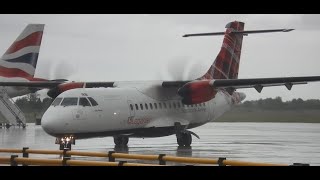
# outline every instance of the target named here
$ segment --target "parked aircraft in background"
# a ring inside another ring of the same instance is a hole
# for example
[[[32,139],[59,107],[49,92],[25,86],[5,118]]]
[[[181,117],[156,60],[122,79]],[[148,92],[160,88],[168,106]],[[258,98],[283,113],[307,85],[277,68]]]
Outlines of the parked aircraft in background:
[[[46,81],[46,80],[34,77],[36,67],[43,33],[44,28],[44,24],[29,24],[12,44],[0,59],[0,82],[12,82],[10,81],[19,82]],[[24,128],[26,124],[26,120],[22,112],[14,103],[11,98],[35,92],[38,88],[22,87],[18,87],[0,86],[0,112],[6,119],[6,127],[8,128],[14,124],[21,124]]]
[[[251,31],[244,30],[244,22],[235,21],[227,24],[225,32],[194,34],[188,34],[183,37],[198,36],[225,35],[221,49],[215,60],[206,73],[198,79],[186,81],[133,81],[111,82],[29,82],[22,83],[18,82],[1,83],[7,86],[21,86],[41,88],[50,88],[47,94],[55,99],[42,118],[42,127],[49,134],[56,137],[56,143],[60,144],[60,148],[71,148],[71,144],[75,144],[76,139],[110,136],[114,136],[114,143],[118,146],[126,146],[130,137],[158,137],[176,135],[178,146],[190,146],[192,142],[192,136],[200,137],[189,130],[215,120],[228,111],[235,105],[240,103],[246,97],[244,93],[235,91],[242,88],[254,88],[260,93],[264,87],[277,86],[284,86],[289,90],[295,85],[320,80],[320,76],[298,77],[262,78],[254,79],[238,79],[238,74],[242,44],[243,36],[256,33],[283,32],[288,32],[294,29],[255,30]]]

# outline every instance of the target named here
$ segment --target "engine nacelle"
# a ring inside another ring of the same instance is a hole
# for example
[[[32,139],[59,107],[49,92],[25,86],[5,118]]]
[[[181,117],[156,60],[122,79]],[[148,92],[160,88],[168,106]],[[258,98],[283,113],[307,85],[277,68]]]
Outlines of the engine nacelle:
[[[62,84],[60,84],[56,87],[51,89],[47,92],[47,95],[52,98],[56,98],[61,93],[71,89],[82,88],[101,88],[114,87],[114,82],[66,82]],[[60,81],[64,81],[63,79]]]
[[[178,94],[183,98],[182,101],[182,103],[187,105],[203,103],[208,101],[215,97],[215,96],[217,92],[210,84],[210,80],[203,80],[199,81],[193,81],[186,84],[178,90]]]
[[[48,96],[52,98],[56,98],[57,96],[63,92],[71,89],[82,88],[84,86],[84,82],[69,82],[71,83],[66,83],[58,85],[56,88],[50,89],[47,93]]]

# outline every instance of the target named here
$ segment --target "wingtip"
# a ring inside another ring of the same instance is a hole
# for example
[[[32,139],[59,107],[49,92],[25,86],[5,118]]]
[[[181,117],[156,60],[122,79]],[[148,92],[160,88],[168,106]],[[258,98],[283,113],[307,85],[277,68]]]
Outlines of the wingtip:
[[[294,30],[296,29],[284,29],[283,32],[289,32]]]

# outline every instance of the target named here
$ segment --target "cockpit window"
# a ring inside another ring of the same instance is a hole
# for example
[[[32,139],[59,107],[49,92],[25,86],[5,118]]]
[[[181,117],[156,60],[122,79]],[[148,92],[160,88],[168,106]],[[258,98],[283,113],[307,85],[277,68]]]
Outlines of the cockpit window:
[[[78,98],[74,97],[70,98],[64,98],[61,104],[61,106],[76,106],[78,102]]]
[[[81,106],[91,106],[88,100],[86,100],[88,99],[84,97],[80,97],[79,104]]]
[[[92,106],[97,106],[98,104],[92,97],[88,97],[89,101],[91,102]]]
[[[58,106],[62,100],[62,98],[57,98],[53,101],[52,106]]]

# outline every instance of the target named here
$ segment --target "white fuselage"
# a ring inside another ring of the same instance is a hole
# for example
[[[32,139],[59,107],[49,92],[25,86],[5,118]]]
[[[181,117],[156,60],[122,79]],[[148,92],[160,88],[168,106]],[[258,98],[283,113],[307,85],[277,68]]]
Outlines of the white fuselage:
[[[239,103],[245,96],[236,92],[232,96],[224,91],[219,91],[213,99],[204,103],[193,105],[182,105],[180,96],[176,95],[177,88],[165,88],[161,87],[161,82],[147,82],[142,83],[136,82],[130,85],[128,82],[123,82],[112,88],[85,88],[69,90],[59,95],[56,99],[61,98],[77,98],[78,103],[73,105],[51,105],[42,118],[42,126],[46,132],[54,136],[74,135],[77,138],[84,138],[104,136],[111,136],[124,134],[133,137],[159,137],[174,134],[174,128],[176,123],[187,129],[193,128],[204,124],[214,120],[230,109],[235,104]],[[86,98],[91,97],[99,104],[93,107],[91,102],[89,106],[85,106],[79,105],[79,98]]]

